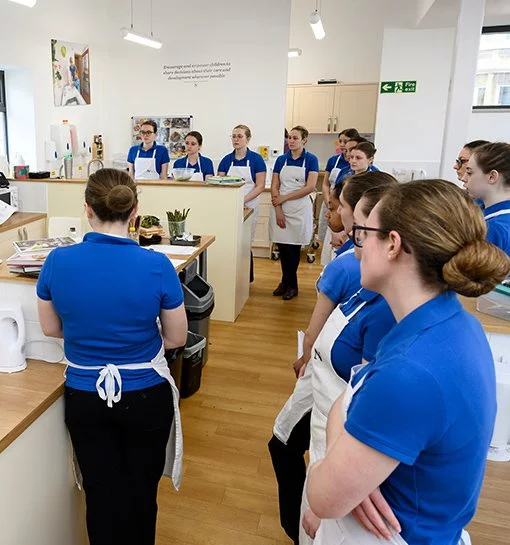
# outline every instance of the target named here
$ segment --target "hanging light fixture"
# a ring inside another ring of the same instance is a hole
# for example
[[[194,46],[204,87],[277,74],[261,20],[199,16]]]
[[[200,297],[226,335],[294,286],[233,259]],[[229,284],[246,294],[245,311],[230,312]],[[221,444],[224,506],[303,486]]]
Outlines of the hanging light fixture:
[[[293,58],[301,56],[302,52],[302,50],[298,48],[290,48],[288,51],[288,56],[289,58]]]
[[[133,4],[134,0],[131,0],[131,24],[129,29],[125,27],[121,28],[121,34],[124,39],[138,44],[150,47],[156,49],[160,49],[163,45],[161,41],[153,37],[152,24],[153,19],[152,14],[152,0],[151,0],[150,5],[150,35],[147,35],[134,31],[133,22]]]
[[[314,35],[317,40],[321,40],[325,37],[325,33],[320,14],[319,1],[320,0],[316,0],[316,8],[311,14],[309,18],[309,22],[313,31]]]
[[[35,6],[37,2],[37,0],[10,0],[11,2],[23,5],[31,8]]]

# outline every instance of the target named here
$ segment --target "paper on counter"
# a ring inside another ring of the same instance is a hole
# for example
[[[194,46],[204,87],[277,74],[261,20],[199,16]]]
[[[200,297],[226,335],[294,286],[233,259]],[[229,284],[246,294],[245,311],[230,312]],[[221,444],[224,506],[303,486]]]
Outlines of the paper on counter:
[[[167,245],[163,245],[159,244],[160,245],[152,245],[147,248],[161,253],[175,255],[185,255],[185,256],[193,254],[197,249],[196,247],[190,246]]]
[[[170,259],[171,262],[175,269],[177,269],[177,267],[185,263],[186,261],[187,260],[174,259]]]
[[[0,225],[7,221],[11,216],[17,209],[0,200]]]
[[[304,337],[305,335],[303,331],[299,330],[297,332],[297,359],[300,359],[303,355],[304,350],[303,349],[304,341]]]

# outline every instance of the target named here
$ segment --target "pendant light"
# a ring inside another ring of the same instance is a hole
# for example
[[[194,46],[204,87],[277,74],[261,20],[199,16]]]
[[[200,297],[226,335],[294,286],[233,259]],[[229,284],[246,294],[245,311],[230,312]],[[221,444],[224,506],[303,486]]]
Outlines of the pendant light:
[[[134,0],[131,0],[131,24],[129,29],[125,27],[121,28],[121,34],[124,39],[135,43],[156,49],[160,49],[163,45],[161,41],[153,37],[152,24],[153,19],[152,14],[152,0],[151,0],[150,5],[150,35],[148,35],[137,32],[134,31],[133,20],[133,6]]]
[[[298,48],[290,48],[288,51],[288,56],[289,58],[293,58],[301,56],[302,52],[302,50]]]
[[[37,2],[37,0],[10,0],[11,2],[23,5],[24,6],[29,7],[31,8],[35,6]]]
[[[317,40],[321,40],[325,37],[325,33],[320,14],[319,1],[320,0],[316,0],[316,8],[311,14],[309,18],[309,22],[313,31],[314,35]]]

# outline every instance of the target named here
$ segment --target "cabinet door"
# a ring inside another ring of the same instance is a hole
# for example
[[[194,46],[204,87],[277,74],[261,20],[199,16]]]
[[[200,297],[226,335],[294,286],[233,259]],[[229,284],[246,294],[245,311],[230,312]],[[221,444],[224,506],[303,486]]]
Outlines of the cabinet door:
[[[285,126],[289,132],[293,125],[293,120],[294,98],[294,93],[295,89],[291,86],[287,87],[286,98],[285,122]]]
[[[346,128],[354,127],[361,133],[373,133],[375,129],[378,89],[378,84],[367,84],[363,85],[337,85],[335,91],[333,132],[338,132]]]
[[[335,86],[319,85],[302,87],[294,87],[294,96],[293,125],[303,125],[311,133],[328,133],[333,131],[332,115],[335,95]]]

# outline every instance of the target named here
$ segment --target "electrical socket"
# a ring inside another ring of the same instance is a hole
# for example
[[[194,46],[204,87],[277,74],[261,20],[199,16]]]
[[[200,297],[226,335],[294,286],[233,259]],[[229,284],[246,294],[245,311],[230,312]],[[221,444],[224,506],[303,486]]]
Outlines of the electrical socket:
[[[277,149],[271,149],[271,157],[278,157],[279,154],[279,150]]]

